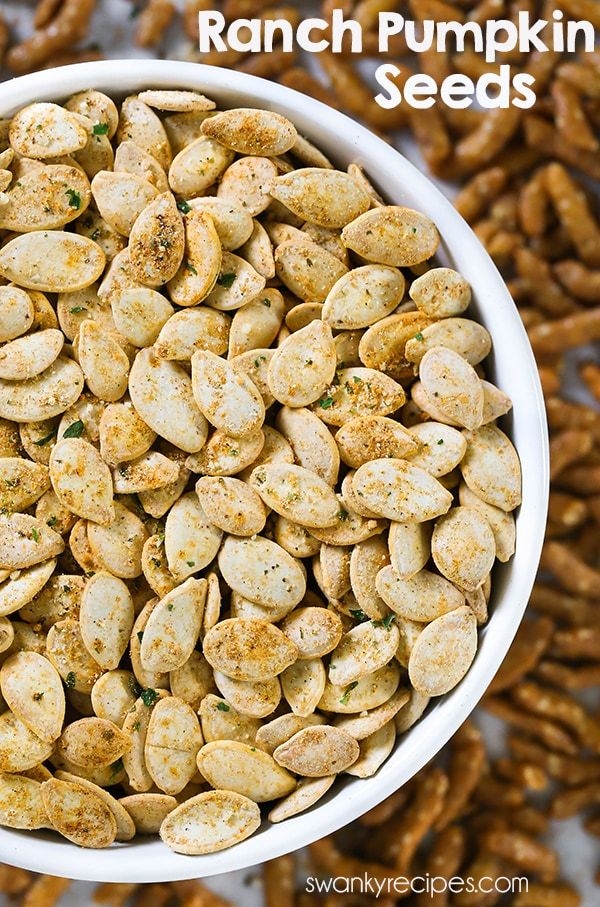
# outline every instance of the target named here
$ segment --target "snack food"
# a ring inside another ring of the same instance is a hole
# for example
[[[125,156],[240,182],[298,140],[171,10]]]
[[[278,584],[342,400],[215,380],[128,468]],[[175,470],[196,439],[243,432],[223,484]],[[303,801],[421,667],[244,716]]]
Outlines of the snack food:
[[[0,416],[6,429],[0,466],[4,486],[0,555],[2,616],[7,619],[0,685],[8,709],[0,718],[0,760],[6,803],[12,802],[15,772],[36,772],[22,787],[30,828],[45,823],[81,846],[104,847],[160,823],[160,836],[178,853],[212,853],[246,838],[261,822],[259,803],[269,802],[274,822],[315,803],[335,774],[372,775],[391,751],[412,699],[445,694],[464,677],[477,651],[477,625],[486,621],[492,563],[512,557],[515,509],[521,500],[518,453],[494,422],[511,407],[504,393],[485,380],[482,362],[492,347],[488,331],[465,316],[471,290],[458,273],[433,267],[439,238],[435,225],[422,213],[380,202],[363,173],[304,165],[307,149],[291,122],[270,111],[243,109],[216,112],[213,101],[195,92],[149,90],[120,104],[91,89],[64,104],[34,104],[14,114],[7,133],[17,163],[29,159],[27,192],[9,185],[2,216],[13,231],[0,252],[1,295]],[[130,821],[123,795],[161,794],[160,802],[137,800]],[[41,299],[49,314],[41,331],[34,316]],[[22,820],[7,805],[0,818],[10,826]],[[79,814],[94,820],[89,835],[73,819]],[[17,424],[20,441],[10,443],[10,427]],[[47,760],[55,776],[40,776]]]

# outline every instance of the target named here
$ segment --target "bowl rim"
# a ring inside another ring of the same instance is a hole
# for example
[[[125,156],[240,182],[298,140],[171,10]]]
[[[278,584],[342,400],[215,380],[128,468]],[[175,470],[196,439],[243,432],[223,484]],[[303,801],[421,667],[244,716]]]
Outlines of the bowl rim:
[[[514,559],[503,567],[501,596],[485,628],[481,630],[477,657],[461,684],[432,705],[412,731],[396,742],[396,750],[373,777],[363,780],[353,779],[306,811],[277,826],[264,823],[256,834],[226,851],[193,857],[174,854],[161,841],[140,839],[103,850],[84,850],[53,834],[0,828],[0,861],[31,870],[87,881],[152,882],[197,878],[244,869],[298,849],[348,824],[389,796],[432,759],[474,709],[500,665],[520,624],[534,581],[543,541],[549,490],[549,453],[544,401],[533,353],[514,303],[499,272],[474,233],[434,183],[399,152],[354,120],[303,94],[270,81],[223,68],[177,61],[125,59],[76,64],[22,76],[0,84],[0,116],[10,115],[22,106],[41,100],[59,100],[90,87],[121,96],[150,87],[186,88],[237,98],[238,106],[253,104],[287,114],[304,133],[334,157],[339,145],[344,150],[337,155],[363,163],[377,185],[383,178],[403,181],[387,193],[393,204],[402,204],[404,194],[437,222],[445,248],[473,286],[477,320],[481,320],[482,306],[488,330],[505,334],[506,362],[495,347],[494,360],[513,387],[512,435],[523,463],[523,501],[517,519],[517,544]]]

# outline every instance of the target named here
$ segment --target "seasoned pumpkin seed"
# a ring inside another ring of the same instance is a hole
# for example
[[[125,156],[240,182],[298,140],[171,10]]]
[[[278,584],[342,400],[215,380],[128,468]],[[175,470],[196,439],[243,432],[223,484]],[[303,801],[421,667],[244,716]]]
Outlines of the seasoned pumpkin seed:
[[[253,801],[239,793],[228,790],[212,790],[199,794],[184,802],[166,816],[160,828],[160,837],[175,853],[192,854],[216,853],[245,839],[259,827],[261,820],[259,807]]]
[[[237,792],[249,798],[256,803],[266,802],[288,795],[296,786],[295,777],[276,763],[271,755],[245,743],[231,740],[221,740],[207,743],[198,753],[197,762],[199,771],[215,789],[223,788]]]
[[[431,696],[439,696],[456,686],[465,675],[473,660],[477,645],[477,628],[475,616],[468,606],[463,606],[439,617],[428,625],[418,637],[411,652],[408,667],[410,680],[416,691]]]
[[[106,259],[104,252],[95,242],[78,234],[59,231],[45,231],[19,234],[0,249],[0,274],[27,289],[55,293],[72,292],[89,286],[103,273]]]
[[[221,112],[205,120],[202,125],[202,132],[236,152],[247,155],[262,155],[269,157],[284,153],[294,146],[297,136],[296,130],[292,123],[284,117],[272,111],[247,108],[239,108]]]
[[[384,206],[374,208],[362,214],[346,226],[342,232],[342,238],[346,246],[369,261],[400,267],[411,267],[429,259],[436,253],[440,240],[436,227],[425,215],[407,208],[396,206]]]

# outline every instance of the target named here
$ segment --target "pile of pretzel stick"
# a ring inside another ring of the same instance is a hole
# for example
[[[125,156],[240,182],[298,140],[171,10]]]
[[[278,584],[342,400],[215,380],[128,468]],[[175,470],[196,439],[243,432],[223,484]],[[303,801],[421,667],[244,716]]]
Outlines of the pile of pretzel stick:
[[[215,0],[188,0],[182,15],[170,0],[133,1],[131,19],[137,45],[162,54],[165,30],[179,21],[190,41],[189,59],[233,68],[274,79],[348,112],[391,142],[404,130],[411,132],[432,175],[461,186],[456,202],[505,276],[536,353],[546,401],[551,438],[551,490],[549,520],[540,578],[533,592],[528,613],[511,650],[483,701],[483,707],[507,725],[507,756],[492,759],[476,726],[467,722],[439,758],[393,796],[345,830],[310,847],[311,872],[328,877],[365,875],[378,879],[425,874],[500,878],[524,874],[530,879],[529,892],[509,895],[473,893],[407,896],[402,902],[420,907],[487,907],[496,903],[518,907],[578,907],[580,895],[562,880],[558,856],[544,841],[551,821],[580,816],[587,834],[600,837],[600,716],[591,705],[600,688],[600,360],[594,346],[600,338],[600,210],[597,193],[600,176],[600,54],[564,57],[559,54],[507,55],[498,62],[535,74],[539,101],[534,110],[451,110],[438,105],[425,112],[402,106],[387,112],[373,102],[374,88],[359,72],[354,56],[323,54],[318,57],[319,74],[309,73],[292,53],[246,54],[231,51],[201,57],[196,51],[198,10],[217,7]],[[8,23],[0,22],[0,61],[10,74],[102,57],[91,29],[91,15],[103,0],[41,0],[33,11],[31,36],[16,44]],[[595,0],[410,0],[326,0],[322,14],[326,19],[335,5],[363,24],[365,57],[377,59],[377,13],[395,9],[414,19],[461,20],[516,17],[523,9],[546,19],[559,7],[568,17],[591,20],[600,31],[600,4]],[[265,907],[352,907],[371,903],[389,907],[395,899],[307,894],[298,878],[294,856],[267,863],[262,869]],[[148,906],[227,907],[222,898],[195,882],[170,885],[101,885],[94,896],[99,904]],[[440,81],[455,70],[476,77],[493,68],[472,50],[459,55],[427,54],[411,59],[399,37],[385,56],[400,65],[400,83],[413,72],[426,72]],[[26,907],[50,907],[58,903],[69,882],[0,866],[0,889]],[[225,0],[221,8],[228,21],[249,15],[300,21],[300,7],[272,7],[272,0]],[[566,368],[569,373],[569,392],[564,392]]]

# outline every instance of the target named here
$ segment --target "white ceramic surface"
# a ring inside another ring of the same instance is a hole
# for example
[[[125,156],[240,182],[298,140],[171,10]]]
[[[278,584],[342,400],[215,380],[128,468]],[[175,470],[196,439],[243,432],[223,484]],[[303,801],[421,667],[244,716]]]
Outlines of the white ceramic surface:
[[[399,153],[351,119],[303,95],[273,83],[226,69],[171,61],[115,60],[64,67],[30,75],[0,84],[0,117],[10,115],[23,105],[40,100],[62,101],[74,92],[93,87],[118,98],[149,87],[198,89],[216,100],[220,107],[260,106],[283,113],[342,168],[352,161],[360,163],[387,201],[423,210],[437,224],[444,243],[439,257],[462,273],[474,287],[473,313],[491,332],[495,351],[487,364],[492,378],[513,400],[513,413],[503,421],[520,454],[523,470],[523,501],[517,517],[517,549],[511,563],[495,567],[490,620],[480,634],[479,652],[465,680],[451,693],[430,705],[423,719],[397,742],[396,749],[374,778],[340,780],[314,808],[279,825],[264,824],[255,835],[230,850],[194,858],[173,853],[157,839],[143,839],[97,851],[80,849],[52,833],[11,831],[0,827],[0,861],[46,873],[96,881],[149,882],[201,877],[245,868],[297,849],[349,823],[398,789],[432,758],[470,714],[496,672],[518,628],[535,576],[544,533],[548,492],[548,444],[543,399],[532,352],[515,306],[499,273],[472,231],[434,185]]]

